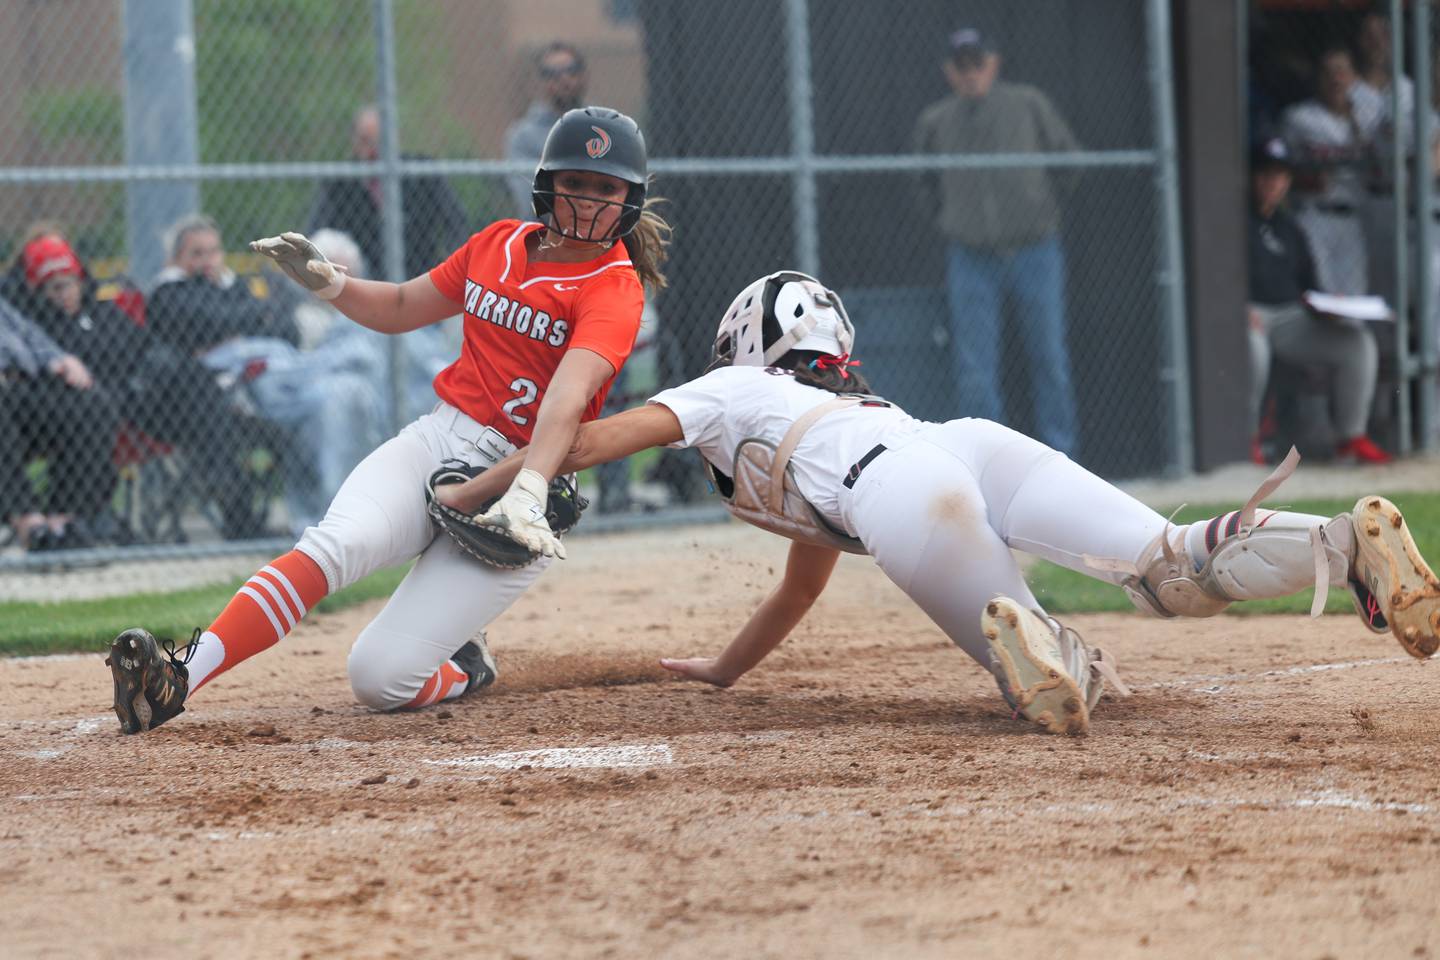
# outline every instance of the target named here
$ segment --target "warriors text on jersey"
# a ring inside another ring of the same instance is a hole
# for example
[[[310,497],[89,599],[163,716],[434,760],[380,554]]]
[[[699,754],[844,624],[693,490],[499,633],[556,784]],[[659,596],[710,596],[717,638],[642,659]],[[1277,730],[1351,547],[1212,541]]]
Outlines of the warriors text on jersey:
[[[469,241],[429,274],[439,292],[463,306],[464,341],[460,357],[436,377],[434,384],[438,396],[483,424],[492,426],[518,445],[528,444],[546,388],[565,352],[577,346],[599,354],[618,371],[630,353],[640,325],[644,291],[622,242],[595,259],[581,263],[529,262],[524,238],[542,225],[505,219],[472,236]],[[614,376],[594,396],[581,419],[597,418]]]

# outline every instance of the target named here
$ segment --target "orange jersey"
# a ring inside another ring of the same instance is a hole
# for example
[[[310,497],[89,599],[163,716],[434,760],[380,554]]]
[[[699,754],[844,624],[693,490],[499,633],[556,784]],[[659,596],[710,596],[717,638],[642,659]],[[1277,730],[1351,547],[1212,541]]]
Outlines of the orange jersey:
[[[565,351],[578,346],[604,357],[618,371],[628,357],[640,328],[644,291],[622,242],[595,259],[581,263],[529,262],[524,238],[542,225],[535,223],[502,219],[476,235],[429,274],[438,291],[464,307],[464,341],[460,357],[436,377],[433,385],[439,397],[483,424],[490,425],[518,445],[528,445],[545,391]],[[584,411],[582,421],[598,418],[614,376],[603,384]]]

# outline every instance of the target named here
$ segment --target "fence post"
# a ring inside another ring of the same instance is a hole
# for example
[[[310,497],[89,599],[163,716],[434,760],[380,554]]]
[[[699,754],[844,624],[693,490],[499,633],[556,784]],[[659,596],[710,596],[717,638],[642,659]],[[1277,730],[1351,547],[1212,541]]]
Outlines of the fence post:
[[[795,252],[798,270],[819,278],[820,268],[817,185],[814,164],[813,96],[811,72],[811,58],[807,0],[786,0],[786,23],[790,46],[788,62],[788,83],[792,157],[795,167],[792,174],[793,190],[793,221]]]
[[[405,260],[403,246],[403,196],[400,168],[394,17],[393,0],[373,0],[377,64],[377,102],[381,131],[380,160],[381,168],[381,233],[386,263],[377,265],[383,278],[396,283],[405,282]],[[391,421],[392,432],[398,432],[404,421],[405,344],[401,336],[391,336],[389,344]]]
[[[1151,100],[1155,127],[1155,183],[1158,233],[1161,246],[1156,281],[1161,293],[1162,325],[1160,383],[1169,386],[1170,454],[1166,472],[1171,475],[1187,475],[1193,471],[1193,427],[1192,422],[1178,179],[1169,0],[1148,0],[1148,45]]]
[[[1435,449],[1440,431],[1437,427],[1437,363],[1437,345],[1434,253],[1435,249],[1433,168],[1430,147],[1435,131],[1431,110],[1424,107],[1432,84],[1430,0],[1412,4],[1412,63],[1414,67],[1415,115],[1414,143],[1416,147],[1416,220],[1417,278],[1416,316],[1419,324],[1420,369],[1416,427],[1419,447],[1427,452]]]
[[[1394,266],[1396,286],[1394,310],[1394,343],[1397,386],[1396,411],[1398,452],[1402,455],[1410,453],[1412,414],[1408,383],[1412,375],[1408,345],[1409,321],[1409,276],[1408,173],[1403,137],[1403,124],[1399,107],[1399,89],[1405,78],[1403,71],[1404,30],[1402,0],[1389,0],[1388,11],[1390,18],[1392,59],[1390,101],[1392,122],[1391,141],[1392,152],[1390,173],[1393,186],[1395,216],[1391,225],[1395,244]],[[1417,105],[1423,104],[1421,91],[1416,90]]]
[[[125,0],[123,13],[124,137],[126,164],[133,167],[184,165],[198,163],[198,119],[194,70],[195,52],[192,0]],[[200,212],[199,186],[195,180],[130,181],[126,185],[126,228],[130,276],[146,287],[165,263],[169,252],[162,249],[161,234],[166,227],[188,214]]]

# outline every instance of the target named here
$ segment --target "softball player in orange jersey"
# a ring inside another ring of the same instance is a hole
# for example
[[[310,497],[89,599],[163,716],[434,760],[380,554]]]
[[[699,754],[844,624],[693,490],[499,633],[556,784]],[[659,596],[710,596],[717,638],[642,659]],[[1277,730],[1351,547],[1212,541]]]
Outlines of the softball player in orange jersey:
[[[538,223],[505,219],[486,228],[429,273],[398,284],[348,278],[298,233],[252,243],[292,277],[365,327],[397,335],[464,312],[464,343],[459,358],[434,380],[439,404],[370,454],[345,481],[320,524],[306,530],[294,549],[257,571],[208,628],[197,631],[183,661],[144,630],[128,629],[114,640],[109,658],[115,689],[115,709],[126,734],[148,729],[182,712],[187,698],[215,676],[280,641],[321,598],[383,568],[419,558],[380,614],[359,634],[348,660],[354,696],[377,710],[418,707],[461,695],[494,680],[494,663],[477,632],[509,606],[548,565],[548,558],[519,570],[496,570],[465,559],[447,538],[434,538],[424,495],[426,479],[446,461],[486,468],[528,443],[524,467],[494,509],[523,530],[534,506],[542,505],[580,422],[598,416],[611,383],[633,346],[641,321],[644,286],[660,287],[669,227],[647,207],[646,151],[635,121],[609,108],[587,107],[566,112],[551,131],[535,176],[533,194]],[[551,538],[545,552],[563,555],[563,547]]]

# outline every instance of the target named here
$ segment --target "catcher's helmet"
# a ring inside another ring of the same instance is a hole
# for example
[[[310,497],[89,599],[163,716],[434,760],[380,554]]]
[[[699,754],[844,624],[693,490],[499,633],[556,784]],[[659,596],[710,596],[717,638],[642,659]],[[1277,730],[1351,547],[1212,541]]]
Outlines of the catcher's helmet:
[[[550,130],[533,180],[532,201],[536,216],[555,230],[554,206],[558,199],[570,202],[567,194],[557,194],[554,188],[554,173],[564,170],[581,170],[610,175],[630,184],[624,203],[601,202],[603,207],[617,206],[622,209],[614,226],[604,235],[593,236],[599,214],[592,218],[588,229],[583,230],[578,216],[573,218],[572,232],[557,231],[574,239],[595,242],[618,239],[631,232],[639,221],[645,198],[648,179],[646,147],[642,133],[634,120],[621,112],[606,107],[589,106],[566,111]]]
[[[793,271],[780,271],[758,279],[742,290],[723,315],[715,338],[713,356],[716,365],[771,366],[790,350],[810,350],[829,355],[848,355],[853,347],[854,329],[839,296],[808,275]]]

